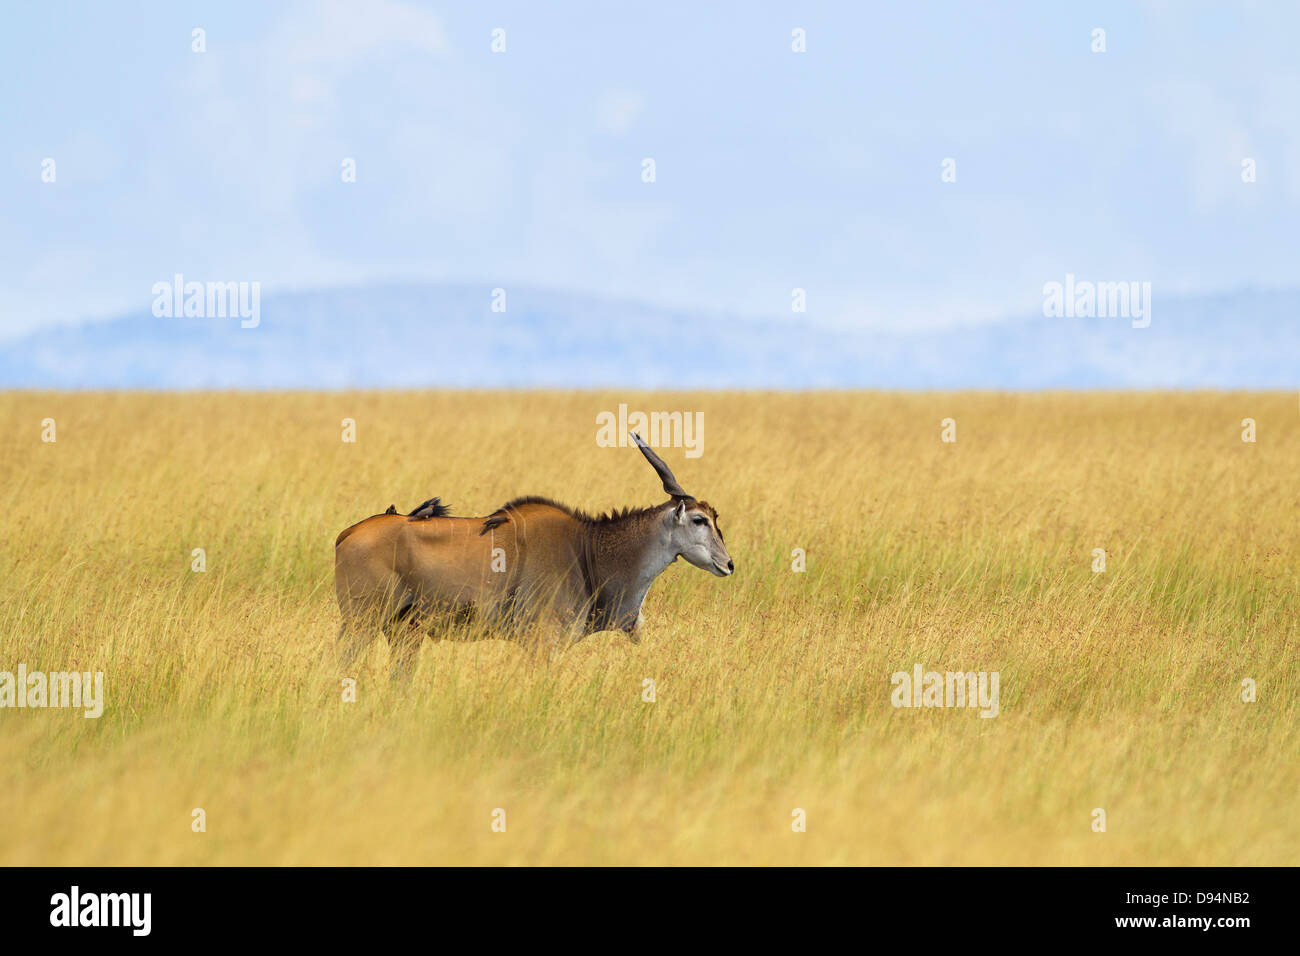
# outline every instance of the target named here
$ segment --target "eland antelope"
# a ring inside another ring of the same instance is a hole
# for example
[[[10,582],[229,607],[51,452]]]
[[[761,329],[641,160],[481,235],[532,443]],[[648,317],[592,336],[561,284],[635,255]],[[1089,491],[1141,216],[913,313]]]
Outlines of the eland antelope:
[[[425,634],[476,619],[503,636],[533,635],[554,648],[600,630],[623,630],[635,644],[639,639],[642,603],[654,580],[679,557],[722,578],[735,572],[712,506],[684,492],[665,462],[635,433],[634,442],[659,475],[669,500],[661,505],[592,516],[542,497],[517,497],[486,517],[454,517],[435,497],[407,516],[392,508],[345,529],[336,539],[335,585],[342,621],[338,640],[346,667],[381,629],[391,645],[394,678],[408,676]]]

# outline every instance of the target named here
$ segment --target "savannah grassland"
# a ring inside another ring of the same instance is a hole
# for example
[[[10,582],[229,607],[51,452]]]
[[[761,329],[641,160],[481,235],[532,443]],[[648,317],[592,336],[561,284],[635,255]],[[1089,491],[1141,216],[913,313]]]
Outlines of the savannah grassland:
[[[1294,864],[1300,861],[1300,662],[1300,410],[1291,394],[639,394],[565,393],[107,394],[0,394],[0,670],[104,670],[107,704],[100,720],[58,710],[0,710],[0,864]],[[677,562],[646,599],[646,641],[598,633],[551,663],[528,663],[518,646],[497,641],[426,644],[409,690],[389,689],[382,641],[359,672],[359,701],[344,704],[334,661],[333,539],[340,529],[395,502],[404,511],[437,493],[459,514],[485,514],[516,494],[543,494],[592,510],[662,501],[657,478],[635,450],[597,448],[595,416],[625,400],[631,408],[704,411],[704,456],[662,452],[685,488],[716,506],[738,573],[722,580]],[[891,707],[889,675],[919,663],[927,669],[1000,671],[1001,715]],[[940,420],[957,420],[957,443],[940,443]],[[342,418],[357,420],[357,443],[340,441]],[[791,572],[793,548],[807,549],[807,573]],[[57,420],[57,443],[40,442],[45,417]],[[793,808],[807,811],[807,833],[791,832]],[[206,549],[207,572],[191,572],[192,549]],[[1258,702],[1240,700],[1245,677],[1258,682]],[[507,832],[491,832],[493,808],[506,809]],[[1258,442],[1240,440],[1245,417],[1257,421]],[[1091,831],[1093,808],[1106,809],[1107,832]],[[1106,572],[1092,573],[1092,549],[1107,550]],[[207,811],[207,832],[190,831],[195,807]],[[657,701],[642,702],[643,679],[656,680]]]

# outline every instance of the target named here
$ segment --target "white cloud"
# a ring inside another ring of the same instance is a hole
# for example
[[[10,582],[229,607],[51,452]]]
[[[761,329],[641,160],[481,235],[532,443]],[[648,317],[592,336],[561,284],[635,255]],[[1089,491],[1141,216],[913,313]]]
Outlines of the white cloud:
[[[602,128],[611,133],[620,134],[627,131],[645,108],[645,97],[638,92],[622,89],[606,90],[601,96],[597,108],[597,115]]]
[[[344,65],[365,57],[400,50],[437,54],[445,49],[445,36],[440,20],[431,13],[391,0],[369,0],[365,4],[336,0],[298,6],[285,20],[273,44],[288,61],[297,65],[321,64]]]
[[[1240,164],[1243,157],[1254,155],[1251,131],[1241,109],[1236,107],[1204,82],[1197,80],[1179,80],[1156,84],[1147,90],[1147,100],[1158,108],[1158,116],[1168,131],[1187,145],[1187,165],[1194,199],[1199,210],[1210,211],[1222,204],[1241,200]]]

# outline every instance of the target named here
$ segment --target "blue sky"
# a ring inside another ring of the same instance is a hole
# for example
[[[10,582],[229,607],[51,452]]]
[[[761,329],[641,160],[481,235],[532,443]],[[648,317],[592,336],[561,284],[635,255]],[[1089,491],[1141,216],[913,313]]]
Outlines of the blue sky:
[[[1288,3],[654,3],[28,4],[7,9],[0,61],[0,338],[63,321],[149,309],[152,284],[180,272],[190,279],[261,281],[264,293],[401,278],[539,285],[718,313],[790,317],[791,288],[807,288],[808,320],[833,326],[930,327],[1039,310],[1043,283],[1064,277],[1151,281],[1155,296],[1294,285],[1300,200],[1300,6]],[[506,29],[506,53],[491,53],[491,30]],[[1241,159],[1257,161],[1257,182],[1241,182]],[[956,159],[957,182],[941,183],[941,161]],[[1090,52],[1093,28],[1105,28],[1107,52]],[[806,30],[807,53],[791,52],[793,28]],[[655,159],[657,182],[641,182],[642,158]],[[341,182],[341,162],[356,160],[357,183]],[[206,30],[206,53],[191,52],[193,28]],[[55,159],[56,182],[40,182],[43,159]]]

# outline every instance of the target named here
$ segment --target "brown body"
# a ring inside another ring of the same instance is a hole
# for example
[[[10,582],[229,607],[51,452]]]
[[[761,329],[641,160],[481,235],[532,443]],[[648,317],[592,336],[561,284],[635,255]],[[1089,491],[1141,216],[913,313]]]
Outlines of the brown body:
[[[434,625],[439,617],[465,617],[469,612],[490,626],[519,626],[528,611],[535,618],[545,609],[574,621],[584,612],[590,595],[584,570],[585,523],[556,505],[531,502],[509,508],[509,518],[485,529],[488,518],[439,517],[415,521],[403,515],[376,515],[345,530],[336,541],[336,593],[345,622],[370,619],[383,625],[398,618]]]
[[[592,517],[541,497],[516,499],[487,517],[451,517],[435,498],[407,516],[390,511],[364,520],[343,531],[336,540],[335,585],[342,621],[340,640],[348,664],[380,628],[388,636],[394,655],[394,677],[407,672],[424,636],[472,620],[499,636],[534,636],[534,644],[558,647],[598,630],[621,629],[636,638],[642,601],[656,577],[679,556],[722,577],[733,571],[712,507],[682,492],[661,460],[637,439],[643,452],[664,478],[673,499],[656,507]]]

